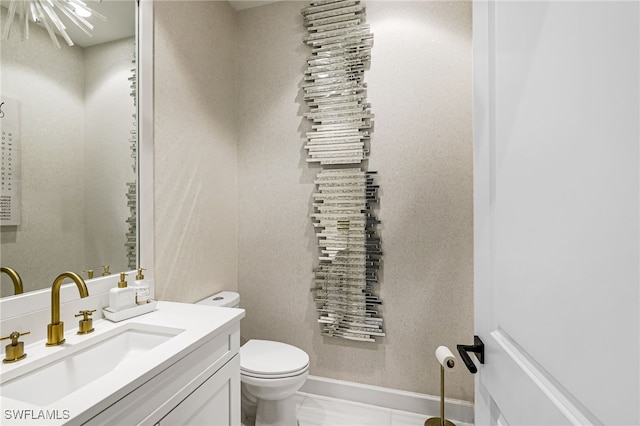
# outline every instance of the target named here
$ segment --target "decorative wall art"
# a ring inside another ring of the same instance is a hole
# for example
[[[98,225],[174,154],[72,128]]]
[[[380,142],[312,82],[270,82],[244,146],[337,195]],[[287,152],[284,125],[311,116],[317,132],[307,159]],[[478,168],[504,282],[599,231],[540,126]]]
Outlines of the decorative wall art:
[[[381,301],[374,293],[381,256],[381,241],[375,232],[378,222],[373,209],[378,202],[378,187],[375,183],[376,172],[368,171],[366,166],[374,117],[368,102],[364,75],[367,63],[370,59],[373,39],[369,26],[365,24],[365,6],[358,0],[319,0],[302,9],[304,24],[309,31],[304,41],[312,48],[304,78],[304,99],[309,107],[305,117],[312,121],[312,130],[306,133],[305,149],[308,153],[307,163],[318,163],[322,167],[315,180],[317,191],[313,195],[313,212],[311,216],[318,242],[319,259],[315,272],[314,294],[323,335],[361,341],[374,342],[376,337],[384,336],[382,321],[376,310]]]
[[[1,165],[0,182],[0,226],[14,226],[21,225],[22,199],[22,161],[20,112],[21,106],[20,100],[1,95],[0,100]]]

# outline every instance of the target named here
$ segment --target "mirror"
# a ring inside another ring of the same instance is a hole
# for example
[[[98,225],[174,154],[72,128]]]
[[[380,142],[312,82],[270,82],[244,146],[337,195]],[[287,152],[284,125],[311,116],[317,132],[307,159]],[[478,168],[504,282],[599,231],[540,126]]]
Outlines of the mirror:
[[[14,151],[3,150],[2,200],[4,204],[0,232],[0,263],[13,269],[22,277],[24,292],[48,288],[59,273],[70,270],[89,276],[81,271],[93,270],[96,278],[102,275],[103,265],[109,265],[111,273],[131,270],[137,266],[137,154],[136,67],[133,61],[136,48],[136,0],[104,0],[87,3],[89,7],[107,17],[107,21],[94,20],[95,30],[90,39],[78,31],[71,33],[73,24],[68,24],[69,34],[76,45],[70,47],[60,38],[61,49],[55,48],[45,28],[31,24],[29,38],[23,42],[16,17],[9,39],[1,41],[1,112],[3,144],[11,142]],[[14,295],[14,285],[8,274],[2,273],[0,296]],[[2,1],[1,16],[3,27],[8,13],[8,1]]]

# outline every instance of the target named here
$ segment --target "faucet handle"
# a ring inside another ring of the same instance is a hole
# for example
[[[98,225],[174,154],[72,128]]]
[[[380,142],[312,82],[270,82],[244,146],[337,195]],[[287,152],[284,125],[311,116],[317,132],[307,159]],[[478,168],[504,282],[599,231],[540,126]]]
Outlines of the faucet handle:
[[[103,271],[102,276],[106,276],[111,275],[110,270],[110,266],[108,265],[103,265]]]
[[[78,312],[80,313],[73,315],[76,317],[84,317],[79,322],[79,328],[77,334],[86,334],[94,331],[91,318],[88,318],[97,310],[83,310]]]
[[[9,336],[1,337],[0,340],[12,339],[12,343],[14,346],[17,342],[18,344],[18,338],[21,336],[30,334],[30,331],[19,333],[21,332],[13,331]]]
[[[95,310],[82,310],[78,312],[80,313],[73,315],[76,317],[84,316],[83,320],[87,320],[91,319],[88,317],[91,316],[97,310],[93,309]]]
[[[90,269],[86,270],[81,271],[84,272],[87,274],[87,278],[90,279],[94,278],[94,271]]]
[[[29,331],[21,333],[16,331],[14,331],[8,336],[0,338],[2,340],[11,339],[11,344],[7,345],[5,348],[6,357],[3,361],[3,363],[10,363],[18,361],[25,358],[26,354],[24,352],[24,343],[18,341],[19,337],[25,335],[30,334]]]

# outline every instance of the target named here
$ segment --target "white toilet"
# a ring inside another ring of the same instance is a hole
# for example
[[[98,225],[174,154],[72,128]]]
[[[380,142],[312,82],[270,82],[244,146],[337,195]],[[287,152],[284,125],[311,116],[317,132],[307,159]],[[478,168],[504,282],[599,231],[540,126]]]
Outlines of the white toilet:
[[[296,347],[284,343],[264,340],[249,340],[240,349],[241,382],[242,396],[242,420],[252,424],[254,420],[256,426],[293,426],[297,425],[295,394],[303,385],[308,375],[309,358],[307,353]],[[196,303],[203,305],[223,307],[239,307],[239,293],[225,291],[208,297]]]

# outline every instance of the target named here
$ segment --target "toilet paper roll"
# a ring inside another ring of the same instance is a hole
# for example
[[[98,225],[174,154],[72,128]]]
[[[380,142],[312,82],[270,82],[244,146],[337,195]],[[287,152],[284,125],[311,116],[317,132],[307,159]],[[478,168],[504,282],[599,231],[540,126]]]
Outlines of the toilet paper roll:
[[[447,371],[454,371],[457,363],[454,354],[450,351],[448,347],[444,346],[439,346],[436,350],[435,354],[438,361]]]

